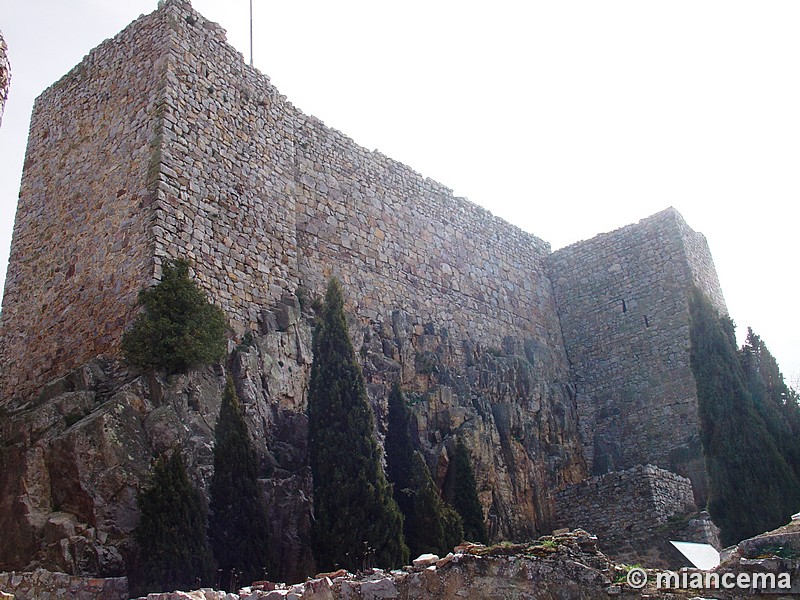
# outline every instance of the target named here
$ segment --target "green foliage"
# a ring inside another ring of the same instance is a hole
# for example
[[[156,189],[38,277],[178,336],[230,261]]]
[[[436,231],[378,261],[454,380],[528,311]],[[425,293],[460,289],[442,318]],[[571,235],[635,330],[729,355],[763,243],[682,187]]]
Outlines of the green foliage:
[[[319,570],[330,570],[339,567],[355,570],[374,565],[385,568],[400,566],[408,562],[408,550],[403,539],[403,521],[381,466],[381,452],[375,439],[373,412],[368,402],[364,380],[349,337],[345,317],[342,291],[337,279],[329,283],[324,305],[314,335],[314,355],[308,395],[309,439],[309,453],[314,482],[314,499],[315,519],[312,531],[312,545]]]
[[[197,365],[217,362],[224,357],[226,350],[226,318],[223,310],[209,303],[204,293],[190,277],[188,263],[182,260],[175,260],[164,264],[162,279],[157,285],[139,293],[138,302],[144,309],[136,318],[131,329],[123,335],[122,348],[127,360],[136,367],[162,369],[170,373],[184,372]]]
[[[452,504],[463,520],[464,536],[466,540],[488,544],[488,537],[485,526],[483,510],[478,497],[476,483],[468,450],[460,438],[457,442],[449,470],[448,477],[452,477]]]
[[[784,524],[800,503],[800,481],[787,462],[790,452],[784,455],[779,445],[784,439],[780,433],[783,426],[778,420],[769,427],[765,421],[772,421],[773,406],[768,394],[758,398],[759,410],[751,392],[769,386],[753,365],[752,352],[745,347],[741,354],[737,351],[733,323],[719,315],[712,305],[698,290],[690,298],[691,322],[691,364],[697,387],[702,440],[709,480],[709,513],[722,531],[722,542],[728,545]]]
[[[213,563],[206,535],[206,517],[200,495],[189,481],[183,460],[179,452],[175,449],[168,458],[165,454],[155,462],[151,486],[140,493],[138,500],[141,517],[133,535],[141,550],[141,561],[137,587],[149,592],[197,589],[200,583],[206,585],[211,582]]]
[[[748,327],[748,335],[745,343],[740,352],[740,358],[745,378],[745,382],[758,412],[770,433],[775,440],[779,450],[800,481],[800,409],[797,392],[786,385],[785,381],[776,361],[761,338]]]
[[[400,388],[396,385],[390,394],[389,401],[388,429],[385,441],[388,477],[394,486],[394,496],[404,517],[404,533],[412,558],[428,552],[445,555],[463,540],[463,528],[460,515],[442,500],[422,455],[414,450],[409,430],[410,416]]]
[[[258,460],[247,431],[240,404],[232,380],[228,377],[215,434],[214,461],[214,474],[210,488],[210,503],[209,536],[218,567],[223,570],[223,588],[233,570],[240,574],[239,584],[244,585],[264,578],[269,562],[268,525],[266,504],[258,483]]]
[[[459,514],[442,500],[422,455],[418,452],[414,452],[409,485],[413,496],[412,513],[407,516],[406,535],[408,544],[413,557],[429,552],[444,556],[464,540],[464,534],[462,520]]]

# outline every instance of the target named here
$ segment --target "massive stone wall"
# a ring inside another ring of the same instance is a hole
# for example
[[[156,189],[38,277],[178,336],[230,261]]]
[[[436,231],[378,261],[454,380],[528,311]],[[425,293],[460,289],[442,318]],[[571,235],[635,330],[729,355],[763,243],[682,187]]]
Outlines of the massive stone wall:
[[[344,135],[301,113],[227,43],[222,29],[197,14],[185,0],[171,0],[95,50],[78,67],[42,95],[35,108],[3,307],[3,350],[7,358],[3,398],[31,393],[34,387],[103,352],[114,353],[133,312],[137,290],[158,280],[164,259],[186,256],[212,299],[226,310],[236,335],[258,328],[262,310],[302,284],[320,295],[329,276],[339,275],[346,288],[359,290],[349,308],[366,322],[388,320],[393,310],[402,309],[463,339],[498,349],[510,335],[549,356],[548,380],[567,381],[568,368],[545,262],[550,246],[381,154],[365,150]]]
[[[449,189],[376,152],[365,151],[346,136],[309,117],[298,132],[298,228],[304,284],[320,290],[326,277],[334,273],[359,292],[358,311],[375,320],[390,307],[398,307],[455,331],[499,347],[504,336],[521,335],[535,339],[546,347],[561,347],[560,332],[544,261],[549,252],[549,245],[495,217],[478,206],[453,196]]]
[[[257,326],[259,311],[298,286],[297,247],[295,217],[295,111],[262,74],[244,64],[241,55],[226,43],[224,30],[192,10],[188,3],[173,1],[160,11],[170,30],[170,36],[160,136],[160,159],[154,228],[156,271],[165,257],[190,259],[210,296],[224,308],[238,334]]]
[[[651,463],[692,478],[700,505],[704,499],[704,469],[700,441],[696,389],[689,362],[689,325],[688,293],[695,284],[707,294],[722,312],[726,308],[705,238],[688,227],[678,212],[671,208],[635,224],[559,250],[550,257],[551,274],[566,347],[578,393],[578,410],[587,458],[596,474],[641,464]]]
[[[94,50],[82,62],[38,98],[34,106],[2,306],[3,399],[14,393],[25,395],[39,385],[102,352],[112,351],[118,346],[121,328],[130,318],[137,293],[151,273],[150,210],[151,195],[147,188],[148,172],[157,156],[155,125],[158,113],[157,97],[164,80],[164,60],[161,52],[167,30],[158,24],[160,14],[144,17]]]

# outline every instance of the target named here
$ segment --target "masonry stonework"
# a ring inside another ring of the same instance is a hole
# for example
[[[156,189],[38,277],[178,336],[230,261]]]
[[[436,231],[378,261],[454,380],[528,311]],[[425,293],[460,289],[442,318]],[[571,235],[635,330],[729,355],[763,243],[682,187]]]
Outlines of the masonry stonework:
[[[58,394],[74,392],[64,382],[45,385],[104,354],[117,358],[122,334],[134,317],[138,291],[158,282],[164,260],[186,257],[210,299],[225,310],[236,342],[252,331],[259,351],[240,346],[235,376],[256,431],[264,427],[262,456],[283,467],[274,485],[286,485],[285,517],[298,523],[290,536],[307,527],[307,509],[290,504],[310,488],[304,455],[304,378],[311,358],[298,340],[311,336],[295,298],[302,290],[319,297],[331,275],[343,281],[371,400],[380,423],[389,385],[399,379],[413,400],[419,440],[439,484],[446,477],[449,446],[457,436],[470,442],[487,520],[495,537],[529,536],[553,523],[557,491],[587,476],[587,463],[596,474],[650,463],[690,477],[698,504],[704,501],[705,483],[694,380],[690,369],[688,293],[697,285],[724,312],[725,305],[705,238],[691,229],[673,208],[633,225],[551,253],[550,246],[382,154],[362,148],[345,135],[300,112],[226,42],[224,30],[193,10],[187,0],[167,0],[93,51],[78,66],[42,94],[34,108],[0,323],[0,402],[19,431]],[[152,425],[151,382],[132,392],[110,374],[93,392],[98,400],[80,424],[104,407],[111,389],[119,410],[140,414],[143,431],[128,432],[145,456],[157,433],[182,431],[187,407],[181,395],[168,428]],[[0,495],[15,507],[12,522],[28,520],[26,562],[37,553],[36,512],[19,500],[39,472],[34,441],[0,431],[25,469],[25,477],[8,473]],[[95,501],[111,514],[124,503],[101,489]],[[52,434],[83,440],[84,429],[77,425]],[[209,457],[210,431],[203,430],[197,453]],[[269,457],[272,443],[294,447],[281,458]],[[667,491],[684,503],[688,479]],[[576,510],[594,510],[591,499],[572,498]],[[130,473],[146,470],[146,460],[129,458]],[[79,506],[73,510],[86,524],[95,519]],[[262,341],[283,334],[279,350]],[[103,470],[100,461],[84,474],[90,479]],[[56,465],[65,452],[53,452],[49,459]]]
[[[630,469],[595,476],[565,488],[557,494],[555,503],[558,508],[558,521],[560,526],[572,528],[580,527],[598,536],[603,551],[615,560],[629,562],[643,562],[651,567],[670,568],[689,566],[682,555],[668,543],[670,539],[711,544],[720,550],[719,532],[705,512],[697,514],[691,480],[651,465],[640,465]]]
[[[137,291],[157,281],[165,258],[188,257],[209,296],[226,310],[237,336],[258,327],[261,311],[301,285],[320,295],[329,276],[338,275],[346,287],[359,290],[351,309],[368,322],[399,308],[488,346],[499,347],[508,335],[531,339],[553,357],[553,378],[567,380],[568,370],[545,261],[550,245],[454,195],[447,188],[376,152],[366,151],[346,136],[299,112],[225,41],[224,30],[192,10],[188,2],[173,0],[96,49],[66,77],[42,94],[35,109],[3,307],[6,372],[3,396],[30,394],[36,386],[103,352],[116,352],[123,329],[130,322]],[[101,98],[98,111],[89,99]]]
[[[689,363],[689,319],[688,296],[693,286],[697,286],[725,313],[725,304],[705,238],[688,227],[678,212],[671,208],[637,223],[554,252],[550,258],[550,269],[564,340],[577,391],[580,426],[589,467],[597,474],[651,463],[691,478],[699,504],[704,504],[706,491],[695,382]]]
[[[128,27],[114,39],[95,49],[77,66],[38,98],[33,111],[2,306],[2,329],[3,399],[13,393],[27,395],[38,386],[96,355],[116,349],[122,328],[131,318],[138,290],[150,279],[152,247],[150,228],[152,195],[147,188],[148,172],[158,152],[155,141],[158,107],[156,99],[163,80],[164,60],[160,51],[164,44],[165,30],[153,23],[158,17],[150,15]]]

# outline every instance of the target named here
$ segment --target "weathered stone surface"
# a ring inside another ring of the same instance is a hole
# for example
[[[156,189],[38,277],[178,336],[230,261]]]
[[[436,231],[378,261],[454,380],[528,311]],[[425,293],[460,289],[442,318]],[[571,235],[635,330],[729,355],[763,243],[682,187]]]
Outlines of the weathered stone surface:
[[[165,379],[128,373],[113,361],[98,360],[63,379],[83,383],[48,386],[47,400],[29,403],[7,413],[0,456],[10,466],[0,474],[0,505],[5,507],[0,523],[13,543],[0,546],[0,565],[6,568],[48,567],[76,574],[120,575],[136,552],[129,538],[138,518],[135,493],[146,483],[152,457],[175,446],[183,448],[192,479],[205,492],[213,472],[213,436],[225,373],[211,368]],[[525,355],[482,350],[399,311],[390,316],[389,324],[379,322],[364,326],[352,319],[352,337],[361,358],[380,435],[384,433],[388,392],[404,371],[410,375],[406,393],[411,401],[415,435],[440,487],[447,489],[448,458],[457,435],[464,439],[472,455],[481,498],[494,538],[524,538],[551,529],[554,508],[547,490],[584,477],[574,409],[568,390],[546,383],[552,375],[545,361],[535,368]],[[313,505],[311,476],[307,458],[306,392],[311,362],[311,318],[300,315],[283,331],[252,335],[232,353],[229,365],[262,466],[262,487],[270,512],[271,552],[279,579],[297,582],[316,572],[309,544]],[[469,362],[458,359],[451,349],[455,345],[469,348]],[[524,352],[507,343],[510,352]],[[96,374],[91,378],[78,375],[87,372]]]
[[[411,562],[414,567],[426,567],[436,563],[439,561],[439,556],[433,554],[427,553],[429,554],[423,554],[418,557]]]
[[[16,600],[41,600],[47,598],[68,598],[78,600],[128,600],[128,584],[126,578],[82,578],[70,576],[63,573],[46,571],[42,568],[32,572],[12,573],[0,572],[0,598],[16,598]]]
[[[573,528],[577,527],[597,533],[602,542],[602,551],[616,561],[669,569],[691,566],[681,554],[670,545],[670,540],[710,543],[720,550],[719,533],[707,513],[697,513],[691,483],[688,479],[650,465],[646,465],[590,478],[561,490],[556,498],[558,524]]]
[[[724,300],[705,237],[693,231],[672,207],[638,223],[556,251],[548,258],[558,313],[576,387],[581,433],[590,470],[595,474],[627,469],[640,464],[652,464],[692,479],[697,505],[704,506],[707,498],[705,469],[701,446],[696,387],[689,363],[689,318],[688,297],[694,285],[709,296],[719,310],[726,312]]]
[[[0,447],[0,527],[10,542],[0,547],[0,568],[48,566],[76,573],[118,574],[134,552],[129,536],[137,517],[135,501],[153,455],[175,445],[184,449],[192,478],[204,491],[211,477],[213,435],[224,372],[232,372],[261,462],[263,490],[271,507],[272,550],[280,577],[295,582],[314,572],[308,537],[312,519],[311,478],[307,463],[305,401],[311,357],[311,327],[301,307],[319,297],[329,276],[339,276],[348,294],[349,325],[362,365],[379,435],[385,434],[386,400],[390,386],[399,380],[410,401],[415,438],[440,489],[449,491],[448,468],[456,437],[467,442],[491,539],[530,539],[556,525],[554,492],[596,473],[649,461],[691,477],[701,504],[705,491],[694,385],[688,365],[687,289],[694,282],[725,308],[705,241],[672,209],[624,229],[550,254],[548,245],[385,156],[360,147],[344,135],[301,113],[225,41],[224,32],[181,0],[168,1],[92,51],[84,61],[39,97],[34,112],[0,324],[2,443]],[[136,293],[158,280],[164,259],[189,258],[201,286],[229,315],[233,332],[228,365],[165,380],[128,373],[116,360],[122,332],[133,318]],[[414,578],[418,587],[453,559]]]

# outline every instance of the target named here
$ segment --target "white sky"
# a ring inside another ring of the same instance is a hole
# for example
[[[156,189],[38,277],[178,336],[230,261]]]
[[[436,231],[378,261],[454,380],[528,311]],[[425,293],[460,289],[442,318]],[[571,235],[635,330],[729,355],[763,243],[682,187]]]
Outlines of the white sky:
[[[708,238],[728,304],[741,339],[751,325],[777,357],[789,382],[800,383],[800,334],[795,303],[799,289],[796,242],[800,210],[800,1],[534,0],[530,1],[408,0],[401,2],[341,0],[255,0],[255,63],[292,102],[369,148],[376,148],[558,247],[631,223],[671,205]],[[0,278],[3,282],[33,98],[77,63],[90,49],[157,5],[155,0],[0,0],[0,26],[10,47],[13,85],[0,132]],[[193,7],[228,30],[228,40],[248,57],[248,0],[194,0]]]

